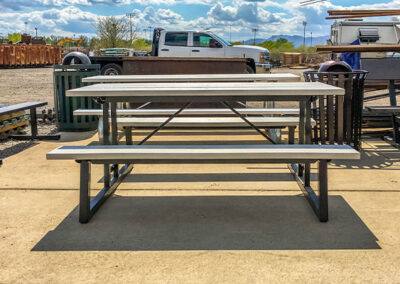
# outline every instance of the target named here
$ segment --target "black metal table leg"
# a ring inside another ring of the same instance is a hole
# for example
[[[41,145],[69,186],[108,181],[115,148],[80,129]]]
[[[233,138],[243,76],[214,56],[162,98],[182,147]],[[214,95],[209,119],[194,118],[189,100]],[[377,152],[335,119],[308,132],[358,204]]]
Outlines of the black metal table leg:
[[[103,145],[108,145],[110,144],[109,133],[109,104],[110,103],[107,102],[103,103]],[[108,164],[104,164],[104,187],[109,187],[110,183],[110,165]]]
[[[299,114],[299,144],[304,144],[305,142],[305,138],[306,116],[305,118],[306,106],[305,101],[300,101],[299,104],[300,113]],[[303,173],[304,167],[303,165],[299,163],[297,167],[297,173],[299,177],[303,177],[304,171]]]
[[[111,125],[112,133],[111,137],[112,139],[111,144],[114,145],[118,145],[118,132],[117,117],[117,113],[116,111],[117,107],[117,103],[115,102],[111,102]],[[119,168],[118,164],[113,164],[111,168],[114,174],[114,177],[117,177],[119,172]]]
[[[328,220],[328,197],[327,166],[327,161],[322,159],[319,163],[318,167],[319,169],[318,173],[319,179],[318,181],[319,185],[319,195],[318,202],[319,200],[318,209],[318,216],[320,221],[323,222],[327,222]]]
[[[131,145],[133,144],[132,137],[132,127],[128,126],[126,127],[124,127],[126,141],[126,145]]]
[[[396,93],[395,84],[395,80],[389,80],[389,88],[390,104],[392,106],[396,106],[397,104]]]
[[[82,223],[87,223],[90,219],[91,216],[90,211],[90,179],[91,175],[90,166],[90,162],[88,161],[80,161],[80,191],[79,214],[79,222]]]
[[[319,197],[315,192],[313,188],[309,185],[306,185],[301,177],[297,173],[298,171],[295,164],[290,164],[289,167],[305,197],[309,203],[313,210],[316,215],[321,222],[325,222],[328,221],[328,194],[327,171],[327,160],[320,160],[318,167],[318,175],[319,179],[318,184]]]
[[[312,98],[310,97],[309,99],[305,101],[305,144],[312,144],[312,136],[311,117],[311,102]],[[304,182],[306,186],[310,186],[310,163],[305,163],[304,168]]]
[[[36,138],[38,134],[37,125],[37,121],[36,108],[32,108],[30,109],[31,125],[31,135],[34,140]]]
[[[91,180],[90,161],[78,161],[80,164],[80,171],[81,175],[80,180],[80,192],[79,215],[79,223],[88,223],[91,218],[104,203],[115,191],[119,185],[123,180],[131,171],[133,169],[133,165],[124,165],[119,172],[118,176],[114,177],[109,185],[100,190],[96,196],[91,199],[90,196],[90,178]]]

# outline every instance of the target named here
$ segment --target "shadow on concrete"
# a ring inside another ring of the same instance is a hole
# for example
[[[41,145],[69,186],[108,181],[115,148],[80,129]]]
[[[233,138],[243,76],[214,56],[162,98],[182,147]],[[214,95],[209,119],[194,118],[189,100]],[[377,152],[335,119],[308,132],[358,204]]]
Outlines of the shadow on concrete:
[[[61,142],[70,142],[86,140],[93,137],[97,132],[97,130],[92,130],[94,131],[78,132],[60,132],[61,137],[60,140],[55,141],[58,143]]]
[[[39,144],[38,142],[34,141],[18,141],[14,140],[12,145],[9,147],[0,150],[0,159],[4,159],[17,154],[34,146]]]
[[[124,179],[124,183],[129,183],[148,182],[152,183],[157,182],[172,182],[176,183],[185,182],[264,182],[271,181],[278,182],[280,181],[285,182],[290,181],[294,181],[293,173],[292,175],[289,171],[288,173],[197,173],[191,173],[183,174],[185,173],[169,174],[139,174],[133,173],[129,175]],[[314,181],[318,180],[318,175],[311,173],[311,180]],[[103,177],[97,182],[102,183],[103,181]]]
[[[321,250],[344,249],[380,249],[375,236],[341,196],[329,196],[331,220],[325,224],[319,222],[303,196],[165,196],[137,197],[113,196],[97,213],[88,224],[79,224],[78,219],[78,208],[74,209],[53,231],[49,231],[32,249],[32,251],[159,251],[182,250]]]
[[[352,169],[382,169],[391,167],[395,163],[400,161],[400,151],[394,148],[388,144],[387,148],[382,146],[376,148],[372,148],[364,147],[361,152],[361,160],[333,160],[330,164],[343,168]],[[399,170],[400,168],[396,168]]]

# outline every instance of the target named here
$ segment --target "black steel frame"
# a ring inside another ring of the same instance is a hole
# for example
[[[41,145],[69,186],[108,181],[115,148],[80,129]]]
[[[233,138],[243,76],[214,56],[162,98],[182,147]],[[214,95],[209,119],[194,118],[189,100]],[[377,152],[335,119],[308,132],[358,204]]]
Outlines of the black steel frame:
[[[79,219],[80,223],[87,223],[104,202],[113,194],[119,185],[124,179],[133,169],[133,163],[141,163],[149,161],[133,161],[129,160],[125,161],[120,160],[116,161],[106,160],[108,161],[79,161],[81,168]],[[284,159],[277,161],[250,161],[239,161],[243,162],[289,163],[292,172],[315,213],[321,222],[325,222],[328,220],[327,187],[327,161],[321,160],[319,168],[319,198],[310,185],[310,164],[316,162],[316,160],[289,160]],[[103,121],[104,129],[103,140],[105,145],[109,144],[110,140],[109,109],[111,109],[111,119],[112,139],[111,144],[118,145],[118,133],[116,108],[117,102],[139,102],[138,98],[130,97],[109,97],[95,99],[103,104]],[[300,112],[299,127],[299,144],[312,144],[311,109],[311,104],[314,99],[314,96],[277,96],[272,99],[278,101],[299,101]],[[104,187],[94,198],[90,199],[90,163],[99,163],[104,165]],[[261,130],[250,122],[242,115],[234,110],[229,103],[241,99],[234,96],[234,100],[229,100],[225,97],[219,97],[211,96],[206,98],[196,98],[195,101],[220,101],[259,133],[272,142],[268,136],[264,134]],[[186,108],[192,102],[186,102],[177,112],[172,115],[138,144],[139,145],[143,144],[161,129],[170,121]],[[126,127],[125,130],[127,146],[132,144],[131,127]],[[250,98],[246,96],[246,100],[252,100],[261,101],[265,100],[265,96],[255,96]],[[289,144],[294,144],[294,128],[289,128],[290,137]],[[171,101],[171,97],[158,98],[159,102]],[[171,161],[151,161],[152,163],[163,162],[174,163],[183,162],[182,161]],[[182,101],[182,97],[176,97],[174,101]],[[118,164],[125,163],[119,171]],[[222,161],[218,160],[217,162],[239,162],[237,161]],[[111,180],[111,173],[114,175]],[[184,161],[187,163],[192,161]]]
[[[112,195],[123,180],[133,169],[133,162],[140,163],[183,163],[210,163],[214,162],[235,163],[241,162],[252,163],[280,163],[285,162],[289,163],[289,168],[298,184],[319,220],[322,222],[328,222],[328,192],[327,169],[327,160],[239,160],[207,160],[203,161],[183,160],[165,160],[161,161],[149,160],[138,161],[124,160],[90,161],[87,160],[77,161],[80,165],[80,191],[79,214],[79,223],[88,223],[95,213],[108,198]],[[127,163],[119,171],[118,176],[114,176],[109,185],[104,187],[96,196],[91,199],[90,196],[91,169],[91,164],[109,164],[110,162],[119,163]],[[319,197],[309,183],[307,186],[305,178],[299,175],[299,169],[296,165],[291,163],[302,163],[309,164],[317,161],[319,161],[318,172],[318,185]]]

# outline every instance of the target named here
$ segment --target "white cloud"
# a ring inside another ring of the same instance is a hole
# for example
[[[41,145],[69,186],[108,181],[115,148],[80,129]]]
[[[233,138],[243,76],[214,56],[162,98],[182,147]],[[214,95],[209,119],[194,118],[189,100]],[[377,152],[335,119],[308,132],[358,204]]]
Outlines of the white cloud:
[[[71,6],[61,9],[52,8],[47,10],[21,13],[17,12],[11,13],[0,14],[0,33],[4,34],[16,32],[23,32],[25,28],[24,22],[28,21],[28,32],[33,33],[34,27],[38,28],[40,34],[48,35],[52,34],[69,36],[75,34],[84,34],[93,35],[94,31],[93,23],[99,17],[93,13],[82,11],[81,9]]]
[[[135,9],[136,15],[133,20],[140,31],[140,35],[149,37],[149,27],[162,27],[167,29],[188,30],[212,30],[225,38],[229,39],[230,29],[232,32],[232,40],[252,38],[251,28],[258,28],[257,37],[268,37],[275,34],[283,34],[294,35],[303,33],[302,20],[308,20],[307,30],[312,30],[315,36],[329,34],[331,22],[324,19],[327,15],[327,9],[383,9],[396,8],[400,6],[400,0],[393,0],[388,3],[366,4],[349,7],[338,6],[327,1],[313,5],[301,7],[298,0],[288,0],[284,2],[276,0],[145,0],[33,0],[29,1],[21,0],[0,0],[0,8],[2,12],[0,16],[0,34],[24,31],[24,22],[29,21],[29,32],[34,33],[33,27],[38,27],[40,34],[48,35],[53,34],[69,36],[76,34],[85,34],[90,36],[95,34],[93,23],[100,16],[85,10],[94,5],[111,5],[138,4],[143,5],[141,9]],[[173,9],[176,4],[200,4],[208,6],[208,12],[198,15],[193,19],[187,20]],[[168,9],[160,9],[157,5],[168,5]],[[28,4],[31,7],[39,7],[37,11],[27,8]],[[128,10],[121,13],[120,17],[124,16]]]

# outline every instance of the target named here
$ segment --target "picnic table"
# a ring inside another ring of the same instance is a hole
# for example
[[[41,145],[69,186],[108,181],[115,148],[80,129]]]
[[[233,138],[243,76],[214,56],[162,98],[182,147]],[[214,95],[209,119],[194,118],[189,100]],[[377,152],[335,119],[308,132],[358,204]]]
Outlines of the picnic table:
[[[94,99],[103,106],[104,141],[105,145],[99,148],[75,148],[71,146],[57,149],[47,154],[49,159],[75,159],[81,162],[81,205],[82,213],[80,219],[83,223],[87,222],[94,213],[116,189],[133,167],[132,162],[141,161],[157,162],[169,160],[173,162],[210,160],[213,156],[214,151],[221,152],[224,161],[236,160],[232,157],[239,159],[245,159],[247,153],[248,161],[253,162],[262,158],[266,161],[283,162],[296,161],[290,164],[291,170],[313,209],[321,221],[327,221],[327,160],[332,158],[359,157],[358,152],[345,145],[345,149],[330,145],[322,145],[328,149],[319,147],[311,149],[317,152],[316,156],[312,156],[309,147],[301,148],[270,148],[266,146],[282,146],[280,145],[266,145],[260,150],[261,156],[252,154],[254,150],[258,150],[258,146],[241,146],[232,150],[230,146],[218,150],[212,147],[187,149],[170,146],[153,149],[150,145],[145,148],[140,148],[144,143],[188,107],[193,102],[219,102],[261,135],[273,143],[269,137],[243,115],[232,107],[232,103],[239,101],[294,101],[299,103],[300,114],[299,123],[299,144],[312,144],[311,121],[311,103],[316,97],[327,96],[344,97],[344,89],[317,82],[274,83],[256,82],[231,82],[227,83],[213,82],[181,82],[179,83],[106,83],[87,86],[67,91],[67,97],[88,97]],[[129,145],[122,148],[118,144],[117,103],[124,102],[133,102],[142,103],[147,101],[158,102],[172,102],[181,103],[181,107],[136,145]],[[104,187],[92,201],[87,197],[90,184],[90,177],[89,162],[104,164]],[[319,172],[320,180],[320,199],[310,186],[310,163],[320,160]],[[343,100],[339,100],[337,105],[339,114],[343,109]],[[338,136],[344,130],[339,121]],[[119,171],[119,164],[127,162]],[[112,135],[110,144],[110,120]]]

